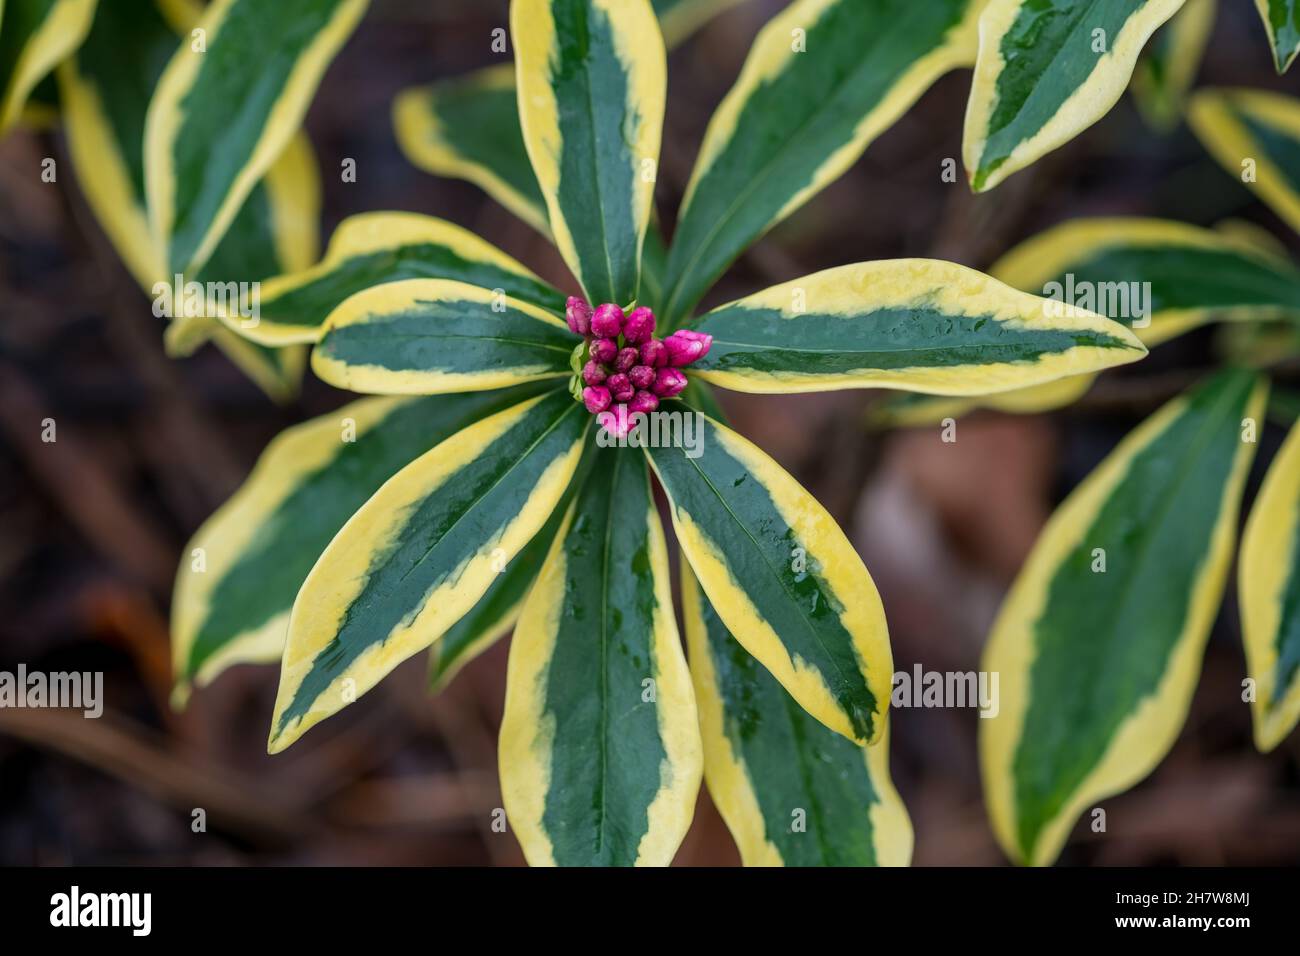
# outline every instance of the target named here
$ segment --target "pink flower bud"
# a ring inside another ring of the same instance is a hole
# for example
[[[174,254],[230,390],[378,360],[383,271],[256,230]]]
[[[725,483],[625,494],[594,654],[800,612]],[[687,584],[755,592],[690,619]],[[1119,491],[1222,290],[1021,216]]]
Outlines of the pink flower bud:
[[[627,342],[634,345],[648,341],[652,336],[655,329],[655,318],[653,313],[648,307],[638,307],[627,316],[623,331],[624,336]]]
[[[601,386],[590,386],[583,389],[584,404],[588,411],[594,414],[598,414],[608,409],[611,403],[611,394],[608,388]]]
[[[662,340],[653,338],[641,344],[640,349],[641,363],[654,368],[666,366],[669,359],[667,349]]]
[[[649,366],[643,365],[636,365],[628,371],[629,378],[634,386],[639,389],[646,389],[651,388],[655,380],[655,370]]]
[[[668,351],[668,358],[669,364],[679,367],[687,365],[704,356],[708,352],[712,342],[712,336],[688,330],[679,330],[668,337],[665,341],[665,345]]]
[[[591,320],[591,331],[594,336],[614,339],[622,332],[625,320],[624,312],[618,305],[607,303],[599,306],[595,311]]]
[[[578,297],[569,296],[566,303],[566,319],[570,330],[576,334],[584,337],[590,334],[591,326],[592,310],[589,304]]]
[[[610,393],[615,401],[620,402],[630,401],[636,391],[627,374],[623,373],[617,373],[609,377],[606,383]]]
[[[602,412],[597,415],[597,421],[606,431],[617,437],[624,437],[631,429],[631,422],[629,417],[628,406],[620,403],[611,410]]]
[[[611,338],[596,338],[590,344],[589,353],[592,360],[600,364],[606,364],[613,362],[618,352],[617,343]]]
[[[618,352],[614,362],[615,371],[620,372],[627,372],[638,363],[639,357],[639,350],[633,347],[625,347]]]
[[[607,372],[603,366],[594,361],[588,361],[583,368],[582,375],[583,381],[590,386],[597,386],[602,384],[605,380],[607,376]]]
[[[687,382],[686,376],[676,368],[664,368],[658,370],[653,388],[654,393],[662,398],[669,398],[677,395],[685,389]]]
[[[648,391],[642,390],[636,392],[629,404],[629,410],[633,413],[649,413],[655,411],[659,404],[659,398],[655,395]]]

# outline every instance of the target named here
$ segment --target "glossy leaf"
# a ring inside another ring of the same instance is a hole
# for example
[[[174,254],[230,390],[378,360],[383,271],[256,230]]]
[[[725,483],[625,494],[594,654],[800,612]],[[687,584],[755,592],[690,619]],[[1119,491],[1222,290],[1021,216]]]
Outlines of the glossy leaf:
[[[1259,90],[1233,90],[1207,89],[1196,92],[1189,105],[1189,123],[1206,148],[1230,175],[1239,178],[1295,230],[1300,231],[1300,98]]]
[[[1013,860],[1042,866],[1056,859],[1081,811],[1145,778],[1170,749],[1185,720],[1232,559],[1240,498],[1255,446],[1252,428],[1262,426],[1266,392],[1265,382],[1247,373],[1228,371],[1165,406],[1135,430],[1070,495],[1047,524],[1000,610],[983,658],[982,670],[1000,675],[1000,707],[997,715],[980,721],[981,760],[987,805],[998,841]]]
[[[1041,233],[1011,250],[989,270],[1002,282],[1038,295],[1055,295],[1130,325],[1145,344],[1151,347],[1213,320],[1259,320],[1300,314],[1300,271],[1284,259],[1261,250],[1256,243],[1220,230],[1211,230],[1167,220],[1132,218],[1074,219]]]
[[[514,405],[539,387],[527,386],[522,389],[451,396],[365,399],[282,432],[266,449],[241,489],[205,522],[185,548],[177,578],[172,624],[176,702],[183,703],[192,684],[204,685],[234,663],[278,660],[283,652],[291,607],[307,574],[336,533],[385,481],[424,452],[480,419]]]
[[[1146,350],[1125,327],[1091,313],[1052,315],[1050,304],[955,263],[916,259],[870,262],[833,269],[784,284],[715,310],[692,323],[699,331],[713,335],[712,348],[691,367],[698,376],[722,387],[751,392],[794,392],[867,387],[888,387],[946,395],[971,395],[1002,391],[1138,360]]]
[[[862,742],[875,742],[883,731],[892,678],[892,662],[883,608],[868,571],[834,520],[816,500],[759,448],[718,422],[701,415],[690,416],[696,440],[646,450],[668,497],[677,537],[703,589],[728,629],[813,717],[840,734]],[[690,414],[687,406],[671,402],[665,409]]]
[[[1255,4],[1260,14],[1267,32],[1277,72],[1281,74],[1287,71],[1300,51],[1300,0],[1255,0]]]
[[[312,353],[312,368],[320,378],[343,389],[374,394],[425,394],[491,389],[533,380],[570,375],[569,357],[579,340],[562,321],[543,310],[486,289],[441,279],[410,279],[372,287],[347,299],[327,318],[322,338]]]
[[[507,63],[429,85],[404,89],[393,102],[393,122],[399,145],[410,163],[435,175],[466,180],[475,184],[528,224],[549,235],[546,203],[531,166],[520,127],[518,102],[513,66]]]
[[[642,244],[649,221],[658,160],[666,90],[666,65],[662,36],[648,0],[515,0],[511,7],[511,30],[516,56],[519,113],[525,145],[548,209],[548,220],[557,246],[592,302],[630,303],[637,295]]]
[[[0,7],[0,134],[17,122],[30,95],[44,77],[80,45],[90,27],[96,8],[96,0],[7,0]]]
[[[848,169],[874,139],[895,122],[939,76],[955,67],[972,64],[976,45],[975,16],[979,3],[959,0],[799,0],[776,17],[760,33],[736,83],[711,120],[686,193],[670,252],[664,310],[668,325],[678,324],[730,263],[754,241]]]
[[[1243,635],[1249,675],[1254,681],[1255,696],[1252,701],[1255,742],[1261,751],[1273,750],[1293,730],[1300,717],[1300,499],[1300,426],[1294,426],[1268,470],[1244,530],[1239,565],[1239,594]]]
[[[144,149],[151,231],[169,273],[196,274],[208,260],[250,193],[298,129],[325,68],[354,29],[366,7],[366,0],[281,0],[272,4],[251,0],[217,0],[206,11],[189,42],[181,44],[165,70],[149,106]]]
[[[990,0],[980,17],[980,43],[964,131],[963,158],[974,191],[983,192],[1065,143],[1104,116],[1121,97],[1130,80],[1140,52],[1151,34],[1178,11],[1186,0]]]
[[[269,748],[272,753],[282,751],[312,726],[355,700],[406,658],[431,645],[475,605],[496,578],[495,562],[510,561],[543,527],[572,479],[591,417],[561,389],[487,417],[450,437],[395,474],[345,523],[307,576],[291,613]]]
[[[549,234],[546,203],[532,169],[520,126],[513,64],[502,64],[426,85],[402,90],[393,103],[393,123],[400,148],[412,164],[435,175],[461,179],[474,183],[524,221],[541,232]],[[654,0],[653,7],[659,17],[668,49],[681,42],[711,18],[741,0]]]
[[[1300,271],[1259,238],[1227,224],[1211,230],[1167,220],[1132,218],[1074,219],[1035,236],[1010,251],[990,269],[991,274],[1010,285],[1032,293],[1054,295],[1109,314],[1115,321],[1129,324],[1146,346],[1155,346],[1212,321],[1260,322],[1272,319],[1300,318]],[[982,407],[1017,414],[1038,413],[1068,406],[1085,394],[1097,376],[1090,374],[984,397],[965,403],[916,401],[878,409],[878,421],[900,424],[926,424]]]
[[[148,90],[153,89],[189,24],[197,22],[198,8],[173,0],[115,0],[100,6],[89,34],[77,52],[57,68],[64,121],[73,168],[90,209],[134,278],[153,297],[161,291],[156,283],[174,284],[150,235],[146,211],[143,145]],[[255,282],[272,275],[307,268],[317,257],[320,187],[315,158],[304,135],[295,137],[247,199],[208,263],[195,278],[199,282]],[[186,355],[211,340],[274,400],[286,401],[296,393],[305,363],[304,349],[275,352],[247,342],[221,328],[206,307],[198,314],[182,314],[173,302],[176,317],[166,330],[171,354]]]
[[[566,297],[539,279],[523,265],[461,227],[432,217],[402,212],[375,212],[349,217],[337,227],[323,261],[308,268],[280,276],[262,284],[259,321],[254,325],[236,318],[227,322],[251,340],[271,345],[317,341],[322,335],[325,321],[349,296],[383,284],[416,278],[453,280],[497,292],[562,315]]]
[[[531,592],[512,641],[499,751],[500,776],[505,809],[530,865],[668,866],[691,823],[701,776],[702,752],[694,698],[673,612],[666,546],[642,457],[623,449],[600,451]]]
[[[704,772],[711,797],[729,827],[745,866],[907,866],[914,842],[910,820],[889,776],[887,733],[876,747],[861,748],[812,719],[740,644],[734,640],[702,592],[684,558],[682,580],[683,614],[706,759]]]
[[[542,529],[511,561],[502,565],[491,585],[473,608],[444,634],[431,648],[429,674],[430,691],[436,693],[449,684],[464,666],[485,651],[514,627],[526,596],[538,576],[567,512],[574,486],[581,478],[581,465],[579,474]]]

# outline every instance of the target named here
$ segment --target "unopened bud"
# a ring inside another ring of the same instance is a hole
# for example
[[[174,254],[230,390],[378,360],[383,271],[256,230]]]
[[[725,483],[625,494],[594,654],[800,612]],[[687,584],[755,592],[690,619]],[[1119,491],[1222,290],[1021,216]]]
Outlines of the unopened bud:
[[[655,318],[652,310],[646,307],[638,307],[628,314],[624,325],[623,334],[626,341],[630,344],[636,345],[648,341],[652,336],[655,329]]]
[[[591,319],[591,331],[594,336],[605,338],[615,339],[623,330],[625,319],[623,311],[619,306],[607,302],[596,309]]]

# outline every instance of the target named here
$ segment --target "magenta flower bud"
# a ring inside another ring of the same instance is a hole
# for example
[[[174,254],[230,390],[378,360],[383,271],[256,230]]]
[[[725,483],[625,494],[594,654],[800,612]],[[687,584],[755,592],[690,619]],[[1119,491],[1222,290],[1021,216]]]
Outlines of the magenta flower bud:
[[[576,334],[584,337],[590,334],[591,328],[592,309],[588,303],[578,297],[569,296],[566,303],[566,319],[570,330]]]
[[[648,389],[652,387],[656,377],[654,368],[644,365],[637,365],[629,370],[628,376],[634,386],[639,389]]]
[[[668,354],[666,346],[662,340],[652,338],[640,345],[641,364],[655,368],[664,367],[668,362]]]
[[[661,398],[669,398],[677,395],[685,389],[687,382],[686,376],[676,368],[664,368],[658,370],[653,388],[653,392]]]
[[[635,388],[626,373],[617,373],[609,377],[606,384],[614,400],[618,402],[627,402],[634,396]]]
[[[593,414],[598,414],[608,409],[611,403],[611,394],[608,388],[601,386],[590,386],[583,389],[584,406]]]
[[[597,421],[606,431],[617,437],[624,437],[631,429],[631,422],[629,417],[628,406],[624,404],[618,404],[613,409],[602,412],[597,415]]]
[[[633,413],[649,413],[655,411],[659,404],[659,398],[649,391],[641,390],[636,392],[629,404],[629,410]]]
[[[627,316],[623,331],[623,335],[628,343],[634,345],[646,342],[651,338],[655,329],[655,318],[653,313],[648,307],[638,307]]]
[[[586,385],[593,386],[601,385],[605,380],[607,376],[607,372],[603,366],[594,361],[588,361],[583,368],[582,377]]]
[[[619,306],[611,303],[606,303],[597,308],[591,318],[591,331],[593,335],[603,338],[616,338],[623,330],[625,319],[623,311]]]
[[[619,351],[614,361],[615,371],[626,373],[639,362],[639,352],[637,348],[633,347],[625,347]]]
[[[610,338],[596,338],[590,344],[589,353],[592,360],[600,364],[607,364],[613,362],[618,352],[617,342]]]
[[[669,364],[679,367],[689,364],[706,355],[711,346],[713,336],[688,330],[679,330],[668,337],[665,341],[665,345],[668,351],[668,358]]]

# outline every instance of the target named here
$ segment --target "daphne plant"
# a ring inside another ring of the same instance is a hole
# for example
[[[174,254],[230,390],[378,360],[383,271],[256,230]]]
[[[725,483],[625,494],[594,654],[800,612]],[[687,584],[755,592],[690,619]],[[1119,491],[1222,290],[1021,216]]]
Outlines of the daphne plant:
[[[1294,357],[1299,347],[1294,331],[1300,316],[1300,271],[1266,231],[1234,222],[1210,229],[1160,219],[1105,219],[1068,221],[1014,249],[991,271],[1012,285],[1056,295],[1070,305],[1085,292],[1096,309],[1130,325],[1149,347],[1211,322],[1224,322],[1225,342],[1242,341],[1230,358],[1258,369],[1222,371],[1166,405],[1128,436],[1066,500],[1048,523],[1011,590],[990,637],[982,667],[1002,673],[1002,712],[981,725],[980,746],[986,801],[997,838],[1013,860],[1042,864],[1056,860],[1082,810],[1144,779],[1164,757],[1183,726],[1199,676],[1201,658],[1237,555],[1239,608],[1247,668],[1241,684],[1260,751],[1272,750],[1295,729],[1300,713],[1300,438],[1295,406],[1275,402],[1273,416],[1290,429],[1250,509],[1239,549],[1234,547],[1247,474],[1261,435],[1271,378],[1262,371]],[[1202,89],[1188,101],[1189,124],[1213,156],[1294,228],[1300,228],[1300,100],[1261,91]],[[1004,411],[1033,412],[1069,405],[1090,389],[1091,375],[975,401]],[[961,414],[970,404],[924,397],[888,413],[914,422]]]
[[[246,332],[270,344],[313,343],[311,366],[327,383],[376,396],[289,431],[270,446],[244,488],[197,533],[177,581],[174,627],[178,699],[235,661],[282,657],[269,749],[277,753],[374,686],[404,659],[433,646],[435,684],[513,626],[499,754],[506,814],[531,864],[668,864],[690,824],[702,773],[747,863],[907,863],[911,827],[889,779],[884,745],[893,669],[883,607],[867,570],[827,510],[764,452],[724,424],[709,387],[773,393],[887,386],[965,396],[1021,387],[1137,360],[1146,350],[1125,326],[1091,313],[1049,316],[1045,302],[957,264],[915,259],[841,265],[694,316],[694,304],[746,243],[832,178],[935,72],[973,39],[971,8],[824,2],[795,4],[813,38],[854,68],[843,73],[790,51],[791,12],[767,27],[709,131],[663,272],[650,281],[646,253],[665,99],[665,44],[649,0],[515,0],[510,9],[519,127],[550,234],[582,288],[568,296],[461,228],[413,214],[371,214],[343,222],[318,266],[268,282],[261,325]],[[932,22],[927,66],[864,66],[857,40],[891,29],[891,17]],[[771,137],[773,98],[828,119],[789,151]],[[681,591],[690,669],[678,634],[667,541],[652,490],[662,487],[682,558]]]

